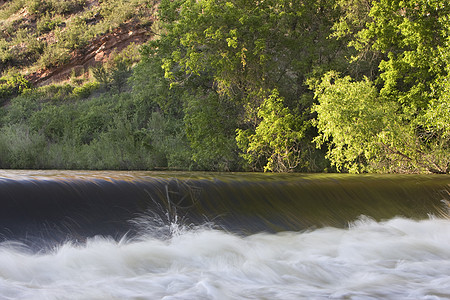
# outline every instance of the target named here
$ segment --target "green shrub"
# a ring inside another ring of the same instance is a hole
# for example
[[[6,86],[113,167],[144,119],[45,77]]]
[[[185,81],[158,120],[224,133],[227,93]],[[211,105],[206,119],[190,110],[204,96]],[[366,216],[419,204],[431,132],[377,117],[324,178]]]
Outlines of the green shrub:
[[[124,61],[118,61],[115,65],[110,71],[111,85],[112,88],[114,92],[120,93],[124,91],[126,87],[128,79],[131,75],[131,67]]]
[[[71,99],[72,94],[74,90],[73,86],[67,83],[65,84],[54,84],[42,87],[37,90],[36,90],[35,94],[39,97],[41,103],[42,102],[48,102],[59,103],[64,102]]]
[[[16,124],[3,127],[0,130],[0,150],[2,155],[0,159],[0,165],[5,168],[18,168],[22,169],[29,168],[35,169],[36,168],[41,168],[45,165],[46,155],[46,142],[43,136],[30,130],[25,124]]]
[[[8,76],[5,76],[0,78],[0,103],[2,103],[8,99],[12,97],[22,93],[24,90],[28,89],[32,86],[31,85],[28,80],[27,80],[21,75],[12,75]]]
[[[86,45],[88,41],[92,36],[86,23],[84,19],[80,17],[75,17],[70,23],[68,27],[64,30],[56,31],[56,35],[60,46],[66,49],[72,50],[80,48]]]
[[[82,10],[86,3],[86,0],[32,0],[28,1],[28,10],[33,14],[42,15],[50,12],[53,13],[66,15],[75,13]]]
[[[105,68],[103,65],[99,65],[93,68],[92,71],[93,76],[100,86],[107,90],[111,90],[115,93],[121,93],[125,91],[130,77],[132,74],[131,63],[126,60],[115,60],[109,68]]]
[[[44,49],[43,53],[38,61],[38,65],[42,68],[50,69],[51,68],[56,67],[65,63],[69,61],[70,59],[70,54],[68,49],[60,47],[58,44],[52,44]]]
[[[39,59],[45,48],[45,42],[42,41],[34,38],[31,38],[26,44],[26,48],[24,53],[23,54],[24,58],[23,59],[24,62],[34,63],[35,62]]]
[[[6,66],[13,58],[13,54],[9,51],[10,45],[6,40],[7,39],[0,39],[0,67],[1,65],[3,70],[3,66]]]
[[[29,0],[27,3],[28,9],[31,14],[41,15],[49,11],[51,11],[51,6],[49,2],[48,1],[38,0]]]
[[[37,20],[36,27],[36,31],[40,34],[46,33],[56,28],[57,26],[61,21],[60,19],[53,18],[51,14],[47,12],[44,16]]]
[[[73,90],[72,95],[77,99],[84,99],[89,97],[94,91],[99,89],[101,87],[100,86],[99,82],[89,82],[79,87],[75,87]]]
[[[79,118],[74,121],[74,127],[75,133],[77,137],[77,141],[82,144],[88,144],[90,143],[99,136],[99,134],[107,130],[110,123],[110,115],[107,113],[111,110],[107,106],[103,105],[95,106],[90,104],[90,109],[85,111],[79,109],[81,113]]]
[[[193,96],[185,98],[186,103],[184,121],[186,133],[192,149],[192,158],[200,169],[206,170],[225,171],[235,168],[234,164],[238,159],[235,138],[235,131],[237,115],[236,106],[226,97],[222,97],[216,93],[206,94],[199,92]]]
[[[29,122],[30,128],[39,133],[43,134],[46,139],[51,142],[59,142],[65,136],[72,136],[72,120],[77,117],[77,113],[72,106],[68,105],[63,105],[59,106],[53,105],[48,103],[42,106],[40,110],[35,112],[30,118]]]
[[[35,111],[39,109],[40,105],[38,100],[39,98],[36,92],[32,91],[33,92],[27,92],[12,99],[7,109],[7,114],[4,121],[10,124],[14,124],[27,121]]]
[[[25,4],[25,0],[15,0],[11,1],[6,1],[0,8],[0,20],[2,19],[6,19],[12,15],[20,10]]]
[[[100,64],[91,69],[92,74],[94,78],[103,88],[107,88],[108,90],[110,82],[109,75],[105,67],[101,64]]]
[[[86,4],[86,0],[47,0],[50,5],[52,9],[52,11],[58,14],[72,14],[82,10]]]

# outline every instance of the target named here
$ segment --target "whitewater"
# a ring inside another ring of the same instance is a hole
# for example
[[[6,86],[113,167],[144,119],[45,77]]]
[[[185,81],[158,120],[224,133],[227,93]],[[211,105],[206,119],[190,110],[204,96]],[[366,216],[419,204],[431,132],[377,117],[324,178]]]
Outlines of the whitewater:
[[[130,239],[124,238],[118,241],[102,237],[91,238],[81,245],[68,242],[43,253],[34,253],[18,243],[3,242],[0,248],[0,299],[344,299],[450,299],[450,220],[435,218],[418,221],[402,218],[379,222],[363,217],[348,225],[346,229],[329,227],[299,232],[262,233],[241,236],[207,226],[194,228],[172,225],[166,236],[155,237],[150,234]]]

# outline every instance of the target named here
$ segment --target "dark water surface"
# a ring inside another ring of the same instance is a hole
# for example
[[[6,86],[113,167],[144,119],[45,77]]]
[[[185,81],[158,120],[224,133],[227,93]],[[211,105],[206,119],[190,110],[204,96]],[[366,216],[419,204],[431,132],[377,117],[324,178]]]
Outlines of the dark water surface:
[[[0,175],[0,299],[302,299],[450,299],[450,222],[448,218],[450,176],[415,175],[257,174],[250,173],[222,174],[168,172],[3,171]]]
[[[120,239],[126,234],[134,236],[143,230],[136,220],[151,220],[158,226],[179,222],[185,225],[199,225],[209,223],[228,231],[241,234],[249,234],[261,232],[298,231],[327,226],[342,228],[362,215],[378,220],[386,220],[398,216],[414,219],[426,219],[430,214],[439,215],[447,208],[442,200],[450,198],[448,193],[450,181],[450,176],[385,175],[269,174],[241,173],[233,174],[222,174],[167,172],[91,172],[69,171],[0,171],[0,240],[16,240],[29,244],[34,244],[71,241],[83,241],[87,238],[99,235]]]

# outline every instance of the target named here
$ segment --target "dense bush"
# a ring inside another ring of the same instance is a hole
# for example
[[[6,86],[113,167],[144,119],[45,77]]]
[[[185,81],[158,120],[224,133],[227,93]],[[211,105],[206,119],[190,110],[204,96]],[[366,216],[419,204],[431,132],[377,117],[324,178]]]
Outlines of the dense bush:
[[[25,90],[30,88],[30,84],[23,76],[19,75],[14,75],[10,76],[0,77],[0,104],[1,104],[8,99],[25,91]]]
[[[152,99],[142,99],[140,94],[113,87],[118,86],[112,74],[118,70],[111,67],[108,77],[112,78],[112,88],[106,92],[98,82],[89,82],[81,86],[74,87],[68,84],[47,86],[33,90],[28,88],[20,95],[12,99],[1,120],[3,125],[0,130],[0,168],[49,168],[80,169],[148,169],[161,168],[186,169],[192,166],[189,145],[185,132],[183,120],[162,112]],[[127,83],[130,71],[128,72],[124,79]]]

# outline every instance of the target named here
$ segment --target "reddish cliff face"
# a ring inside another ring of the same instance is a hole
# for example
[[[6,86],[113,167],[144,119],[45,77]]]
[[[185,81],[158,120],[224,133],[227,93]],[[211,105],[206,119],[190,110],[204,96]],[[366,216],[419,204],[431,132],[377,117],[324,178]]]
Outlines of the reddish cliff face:
[[[71,74],[82,74],[88,72],[89,68],[98,64],[107,62],[111,58],[111,54],[120,52],[131,44],[139,45],[144,43],[150,39],[152,35],[149,26],[143,27],[139,24],[131,22],[122,25],[111,32],[93,39],[86,47],[77,50],[71,53],[71,59],[65,64],[54,68],[41,70],[31,73],[25,77],[35,86],[41,86],[66,80],[70,78]]]

